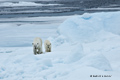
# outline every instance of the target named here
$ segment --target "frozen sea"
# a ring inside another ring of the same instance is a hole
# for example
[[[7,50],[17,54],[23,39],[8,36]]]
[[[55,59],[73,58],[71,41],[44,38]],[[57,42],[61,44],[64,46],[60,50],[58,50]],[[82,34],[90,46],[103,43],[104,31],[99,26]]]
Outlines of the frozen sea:
[[[2,29],[0,32],[1,36],[0,34],[1,39],[0,42],[0,46],[5,47],[9,46],[14,47],[27,46],[31,46],[32,39],[39,36],[40,37],[44,40],[48,38],[48,37],[52,35],[52,36],[56,36],[57,35],[56,32],[57,27],[66,19],[71,16],[75,15],[76,9],[78,9],[79,8],[74,6],[72,7],[68,6],[70,5],[64,5],[67,3],[62,3],[59,1],[55,2],[50,0],[46,1],[42,0],[20,0],[22,1],[16,0],[0,0],[0,26]],[[9,24],[9,29],[6,29],[6,28]],[[18,42],[19,42],[19,44],[15,44]],[[16,34],[16,35],[13,34],[17,33]],[[77,12],[79,12],[78,10]],[[34,26],[34,30],[33,28]]]
[[[103,8],[98,8],[94,7],[90,8],[89,6],[84,6],[84,5],[89,5],[87,1],[86,3],[86,0],[79,1],[80,0],[71,0],[68,2],[69,1],[59,0],[20,0],[22,1],[16,0],[0,0],[0,26],[2,29],[0,32],[1,36],[0,34],[1,39],[0,42],[0,46],[29,46],[32,44],[28,42],[28,41],[32,42],[33,38],[39,36],[45,40],[49,36],[54,35],[52,36],[57,36],[56,31],[58,26],[65,20],[71,16],[80,15],[87,12],[99,12],[114,11],[119,11],[119,5],[110,5]],[[7,29],[5,28],[8,24],[9,25],[9,29]],[[21,44],[16,44],[16,42],[18,42]],[[17,36],[13,34],[16,33],[17,35]],[[33,26],[34,28],[34,29],[32,28]],[[81,4],[85,4],[83,5]],[[4,28],[2,28],[3,26]],[[39,31],[39,35],[38,33]],[[13,37],[13,41],[12,39]],[[90,0],[87,0],[88,1]],[[6,44],[8,45],[5,45]]]
[[[64,2],[64,3],[58,0],[58,2],[50,1],[36,0],[38,1],[27,0],[21,1],[15,0],[9,1],[11,0],[0,0],[0,80],[97,80],[95,79],[102,80],[120,80],[120,27],[119,29],[120,23],[120,16],[119,5],[112,5],[108,7],[94,8],[84,9],[77,5],[70,6],[74,0],[68,3]],[[35,37],[41,37],[43,41],[47,39],[51,41],[52,45],[52,52],[46,52],[43,45],[43,54],[38,55],[34,55],[33,52],[32,42]],[[79,0],[75,0],[77,4]],[[98,13],[92,13],[96,11]],[[88,0],[83,0],[86,1]]]
[[[120,78],[120,53],[119,55],[120,49],[120,28],[119,30],[120,22],[120,12],[103,12],[101,13],[86,13],[82,15],[75,15],[70,17],[66,17],[64,16],[62,20],[65,19],[65,21],[60,24],[61,23],[54,25],[56,24],[40,24],[34,23],[36,24],[24,23],[15,24],[7,23],[1,23],[0,30],[0,46],[1,44],[0,51],[0,79],[3,80],[65,80],[89,80],[97,80],[95,79],[102,80],[119,80]],[[33,51],[32,42],[35,36],[39,37],[38,36],[42,38],[42,40],[46,39],[50,40],[50,41],[52,45],[52,52],[45,52],[44,46],[42,46],[43,48],[43,54],[35,55],[34,56]],[[30,20],[32,19],[39,20],[39,16],[35,18],[27,18],[23,20]],[[45,17],[48,19],[49,21],[49,17]],[[61,19],[63,17],[60,17],[60,21]],[[56,17],[51,19],[55,19]],[[44,20],[45,18],[41,19]],[[59,17],[56,18],[59,19]],[[55,33],[54,31],[55,28]]]

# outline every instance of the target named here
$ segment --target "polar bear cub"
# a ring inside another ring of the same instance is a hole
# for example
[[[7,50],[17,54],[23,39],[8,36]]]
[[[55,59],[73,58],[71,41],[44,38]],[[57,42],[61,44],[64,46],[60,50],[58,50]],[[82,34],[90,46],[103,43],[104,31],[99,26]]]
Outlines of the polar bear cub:
[[[44,44],[45,50],[45,52],[51,52],[51,44],[49,40],[45,40]]]
[[[37,37],[36,37],[33,42],[32,44],[33,46],[33,51],[35,55],[38,54],[39,54],[43,53],[42,48],[42,42],[41,38]]]

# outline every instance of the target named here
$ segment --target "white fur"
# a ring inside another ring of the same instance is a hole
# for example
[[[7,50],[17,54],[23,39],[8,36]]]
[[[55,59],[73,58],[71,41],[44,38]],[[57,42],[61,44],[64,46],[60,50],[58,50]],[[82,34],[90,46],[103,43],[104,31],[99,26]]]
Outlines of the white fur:
[[[37,37],[36,37],[33,42],[32,45],[33,43],[33,51],[35,55],[38,54],[39,54],[43,53],[42,48],[42,42],[41,38]]]
[[[45,50],[45,52],[51,52],[51,44],[49,40],[45,40],[44,44]]]

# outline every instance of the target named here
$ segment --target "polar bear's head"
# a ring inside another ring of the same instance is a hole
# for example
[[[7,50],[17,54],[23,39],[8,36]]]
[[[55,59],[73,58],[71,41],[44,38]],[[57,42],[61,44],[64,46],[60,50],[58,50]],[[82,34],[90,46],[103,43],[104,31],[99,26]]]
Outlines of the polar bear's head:
[[[39,43],[34,44],[36,43],[32,43],[33,46],[36,50],[39,46]]]

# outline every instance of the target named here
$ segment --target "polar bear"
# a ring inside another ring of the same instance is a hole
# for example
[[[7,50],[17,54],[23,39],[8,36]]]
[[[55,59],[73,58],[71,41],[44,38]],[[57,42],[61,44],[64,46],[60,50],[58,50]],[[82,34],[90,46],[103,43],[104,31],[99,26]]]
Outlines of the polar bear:
[[[45,52],[51,52],[51,44],[49,40],[45,40],[44,44],[45,50]]]
[[[35,55],[38,54],[42,54],[43,53],[42,48],[42,42],[41,38],[37,37],[36,37],[33,42],[32,44],[33,46],[33,51]]]

